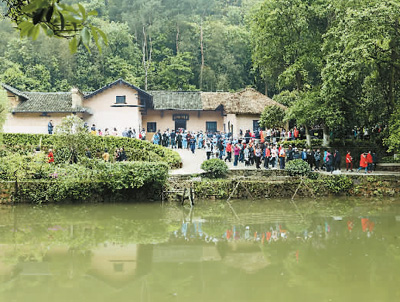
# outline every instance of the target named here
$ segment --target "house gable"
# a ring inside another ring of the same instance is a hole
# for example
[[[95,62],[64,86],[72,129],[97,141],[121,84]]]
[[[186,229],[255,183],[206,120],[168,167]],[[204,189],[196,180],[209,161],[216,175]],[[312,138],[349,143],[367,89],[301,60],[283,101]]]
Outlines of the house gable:
[[[89,100],[97,96],[101,95],[105,93],[111,89],[114,91],[123,91],[127,94],[120,93],[120,95],[116,94],[115,97],[116,97],[113,104],[110,105],[113,107],[139,107],[147,109],[153,107],[152,99],[152,95],[141,89],[121,79],[119,79],[95,91],[86,94],[84,98],[85,100]],[[132,102],[132,98],[128,101],[126,97],[124,102],[123,100],[123,96],[132,95],[132,94],[136,95],[136,102]],[[127,92],[126,93],[126,89],[122,89],[123,87],[128,88],[132,91],[131,93]],[[117,88],[119,89],[112,89]]]

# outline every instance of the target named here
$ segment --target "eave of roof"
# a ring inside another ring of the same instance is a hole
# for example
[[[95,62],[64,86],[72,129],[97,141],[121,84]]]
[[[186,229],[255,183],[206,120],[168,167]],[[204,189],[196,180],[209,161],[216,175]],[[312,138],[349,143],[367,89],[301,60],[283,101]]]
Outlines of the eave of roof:
[[[2,83],[1,82],[2,87],[8,91],[14,94],[23,98],[28,99],[28,96],[24,93],[17,89],[9,85]]]
[[[151,100],[152,99],[152,95],[151,95],[145,91],[139,88],[134,85],[127,82],[122,79],[118,79],[118,80],[108,84],[101,88],[87,94],[84,93],[84,98],[87,99],[88,99],[112,87],[118,84],[122,84],[127,86],[133,89],[138,91],[139,95],[141,95]]]

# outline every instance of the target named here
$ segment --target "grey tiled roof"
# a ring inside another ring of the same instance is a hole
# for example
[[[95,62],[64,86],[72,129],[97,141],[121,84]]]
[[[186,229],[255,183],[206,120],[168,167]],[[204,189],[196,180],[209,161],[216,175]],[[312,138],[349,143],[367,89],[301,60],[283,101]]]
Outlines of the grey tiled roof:
[[[28,98],[28,99],[21,102],[17,107],[13,109],[13,112],[84,112],[87,110],[83,107],[79,108],[72,108],[72,101],[71,92],[49,92],[51,93],[43,92],[24,92]]]
[[[24,98],[27,98],[26,94],[11,86],[6,84],[2,83],[3,88],[16,95]]]
[[[154,109],[159,110],[167,110],[171,109],[180,110],[202,110],[203,108],[201,97],[201,92],[197,91],[193,92],[194,91],[148,91],[153,97],[153,101]]]

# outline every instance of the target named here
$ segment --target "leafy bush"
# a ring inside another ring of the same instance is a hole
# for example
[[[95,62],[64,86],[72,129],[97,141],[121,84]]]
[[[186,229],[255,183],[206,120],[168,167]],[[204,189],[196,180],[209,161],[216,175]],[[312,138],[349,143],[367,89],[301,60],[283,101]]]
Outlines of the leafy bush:
[[[0,164],[0,179],[5,180],[12,181],[16,180],[25,179],[34,179],[49,178],[51,171],[51,165],[48,164],[47,156],[43,153],[25,155],[21,155],[17,153],[11,153],[1,159]]]
[[[93,155],[99,150],[101,154],[107,147],[111,156],[116,148],[124,147],[126,153],[129,161],[148,161],[152,162],[161,161],[166,163],[172,168],[179,168],[181,161],[181,159],[178,153],[170,149],[145,141],[130,138],[109,136],[93,136],[91,140],[86,143],[89,149]],[[3,138],[6,149],[14,153],[19,153],[25,155],[32,153],[35,148],[40,145],[41,146],[41,150],[46,151],[50,148],[55,149],[55,157],[56,162],[64,162],[67,156],[57,143],[55,135],[41,134],[16,134],[6,133]],[[84,156],[81,150],[79,156]],[[60,156],[57,155],[58,151]]]
[[[226,174],[228,170],[228,167],[224,161],[217,158],[213,158],[215,159],[211,159],[204,161],[201,165],[201,169],[202,169],[210,174],[211,176],[216,177],[220,177]]]
[[[291,140],[289,141],[283,141],[278,143],[281,144],[286,148],[288,148],[290,144],[293,148],[296,147],[300,149],[309,148],[307,145],[307,141],[305,140]],[[322,140],[320,139],[312,139],[311,141],[312,147],[318,147],[322,145]]]
[[[41,169],[43,177],[40,181],[30,182],[19,187],[17,199],[22,200],[39,203],[46,202],[56,202],[65,200],[78,201],[86,200],[96,195],[103,195],[109,192],[116,192],[127,189],[138,189],[144,187],[150,192],[155,194],[160,191],[162,187],[165,183],[168,175],[168,167],[166,163],[132,162],[107,163],[101,160],[87,159],[78,164],[72,164],[56,165],[47,163]],[[18,182],[37,179],[36,175],[31,168],[28,173],[19,174]],[[15,180],[14,172],[15,164],[12,167],[3,179],[10,180]],[[16,157],[21,157],[21,155],[16,155]]]
[[[324,182],[327,187],[328,187],[329,191],[336,194],[347,191],[353,186],[353,182],[352,179],[346,176],[341,175],[339,176],[332,176],[324,178]]]
[[[296,159],[287,162],[285,168],[289,173],[289,174],[293,176],[296,175],[302,175],[300,176],[307,175],[311,170],[311,169],[309,165],[306,161],[300,159]]]

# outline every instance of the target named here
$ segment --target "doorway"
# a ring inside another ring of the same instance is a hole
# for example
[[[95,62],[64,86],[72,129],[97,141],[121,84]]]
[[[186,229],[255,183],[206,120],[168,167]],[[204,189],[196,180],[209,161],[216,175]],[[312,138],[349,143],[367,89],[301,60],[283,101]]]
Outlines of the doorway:
[[[184,119],[175,119],[175,130],[182,129],[186,130],[186,120]]]

